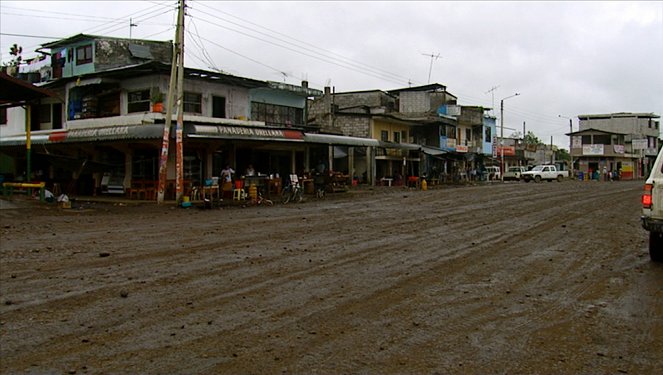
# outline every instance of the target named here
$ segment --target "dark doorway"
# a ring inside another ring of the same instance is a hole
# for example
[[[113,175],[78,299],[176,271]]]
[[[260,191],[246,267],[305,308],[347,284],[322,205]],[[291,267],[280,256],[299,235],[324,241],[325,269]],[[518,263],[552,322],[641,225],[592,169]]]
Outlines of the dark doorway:
[[[54,103],[52,106],[52,129],[62,129],[62,104],[60,103]]]
[[[213,103],[211,104],[213,105],[212,112],[212,117],[217,118],[226,118],[226,101],[225,97],[215,96],[213,96],[212,99]]]

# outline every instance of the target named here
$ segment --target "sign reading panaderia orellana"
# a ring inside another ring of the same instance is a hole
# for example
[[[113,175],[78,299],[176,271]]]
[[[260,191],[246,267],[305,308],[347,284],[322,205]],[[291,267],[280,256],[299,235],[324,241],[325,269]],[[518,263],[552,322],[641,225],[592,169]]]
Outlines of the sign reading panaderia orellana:
[[[92,138],[106,138],[118,136],[125,136],[129,135],[129,126],[113,126],[111,127],[97,128],[75,129],[69,130],[67,135],[67,139],[72,139],[74,138],[79,139],[83,138],[87,139]]]
[[[292,136],[288,134],[283,130],[277,129],[266,129],[242,127],[222,126],[217,126],[195,125],[196,134],[205,135],[234,136],[254,137],[275,138],[292,138]],[[301,132],[297,132],[301,136]]]

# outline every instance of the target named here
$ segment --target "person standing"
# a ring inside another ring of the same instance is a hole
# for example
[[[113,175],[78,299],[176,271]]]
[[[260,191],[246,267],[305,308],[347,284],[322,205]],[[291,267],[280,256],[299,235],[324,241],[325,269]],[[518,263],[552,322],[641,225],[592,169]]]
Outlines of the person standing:
[[[225,168],[221,172],[220,179],[221,177],[222,184],[221,186],[223,194],[223,198],[227,198],[228,196],[232,197],[232,177],[235,172],[228,163]]]
[[[252,164],[249,164],[245,172],[245,175],[248,176],[255,176],[255,169],[254,169]]]
[[[221,178],[224,183],[228,182],[232,182],[232,175],[236,172],[229,166],[231,165],[226,165],[226,166],[221,172]]]

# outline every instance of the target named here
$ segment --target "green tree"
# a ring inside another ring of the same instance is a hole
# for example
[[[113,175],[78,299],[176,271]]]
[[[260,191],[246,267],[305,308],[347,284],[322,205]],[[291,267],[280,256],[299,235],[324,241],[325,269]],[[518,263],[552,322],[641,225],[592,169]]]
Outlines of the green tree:
[[[528,144],[534,144],[539,145],[544,143],[533,133],[534,132],[528,131],[524,138],[525,143]]]
[[[10,49],[10,55],[13,56],[11,60],[2,63],[2,71],[13,75],[17,72],[18,68],[22,61],[22,47],[14,43]],[[11,69],[7,68],[11,67]]]
[[[561,148],[556,151],[556,156],[554,157],[558,160],[570,161],[571,159],[570,152],[569,154],[568,150]]]
[[[17,45],[15,42],[11,47],[10,49],[10,53],[13,57],[7,64],[7,66],[17,66],[21,64],[22,58],[21,53],[22,55],[22,47]]]

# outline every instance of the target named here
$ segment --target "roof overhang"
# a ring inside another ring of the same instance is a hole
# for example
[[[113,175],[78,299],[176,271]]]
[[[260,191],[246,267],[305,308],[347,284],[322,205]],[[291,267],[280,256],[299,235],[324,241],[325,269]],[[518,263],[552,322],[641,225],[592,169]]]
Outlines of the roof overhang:
[[[0,71],[0,108],[20,106],[43,98],[56,96],[56,94],[48,90],[35,86],[30,83],[11,76]]]
[[[56,130],[46,134],[32,134],[29,141],[33,144],[48,144],[69,143],[99,141],[154,139],[160,139],[163,135],[164,124],[148,124],[146,125],[124,125],[118,126],[96,127],[62,130]],[[0,146],[8,146],[25,145],[27,136],[25,135],[18,135],[0,138]]]
[[[333,145],[360,146],[367,146],[380,147],[380,141],[370,138],[364,138],[335,135],[328,134],[306,133],[304,136],[304,141],[310,143],[315,143]]]
[[[303,132],[299,130],[262,127],[232,126],[228,125],[219,125],[193,124],[191,130],[187,134],[187,138],[206,138],[248,140],[259,141],[275,141],[298,142],[303,142],[305,137]]]

